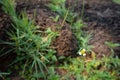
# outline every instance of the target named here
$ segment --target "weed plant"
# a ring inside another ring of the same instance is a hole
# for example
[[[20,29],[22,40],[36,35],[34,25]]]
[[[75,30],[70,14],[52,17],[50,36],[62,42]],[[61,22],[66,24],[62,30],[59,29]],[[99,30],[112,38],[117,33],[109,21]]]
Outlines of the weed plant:
[[[83,57],[79,57],[75,58],[69,58],[67,59],[68,61],[65,61],[63,66],[59,67],[59,69],[65,70],[67,71],[66,74],[63,74],[65,75],[60,78],[67,80],[70,80],[70,76],[73,76],[74,74],[74,78],[77,80],[105,80],[103,79],[108,80],[118,80],[120,79],[119,74],[119,70],[120,64],[119,62],[120,60],[117,56],[116,58],[110,57],[105,57],[100,60],[95,58],[96,59],[87,59]],[[69,62],[69,65],[68,63]]]
[[[38,78],[42,77],[46,78],[45,69],[48,72],[46,65],[46,62],[49,62],[49,59],[47,59],[51,57],[45,57],[49,54],[51,54],[51,55],[55,53],[55,51],[51,49],[50,48],[51,41],[57,36],[58,36],[58,32],[54,32],[49,28],[44,32],[41,31],[37,29],[38,28],[34,25],[34,21],[30,21],[27,16],[24,12],[21,13],[21,17],[20,17],[16,14],[15,7],[15,2],[12,0],[1,0],[0,2],[2,5],[2,7],[6,14],[8,14],[11,18],[13,22],[12,27],[13,25],[14,30],[7,31],[7,32],[10,37],[11,42],[7,42],[3,41],[2,44],[6,44],[12,46],[13,46],[13,52],[17,53],[16,59],[15,60],[12,64],[18,63],[19,61],[23,62],[22,66],[24,66],[23,69],[22,73],[23,77],[25,73],[26,72],[28,67],[26,66],[30,66],[29,69],[31,70],[29,74],[31,74],[31,77],[29,78],[36,78],[38,80]],[[47,36],[43,37],[40,36],[44,33],[45,34],[47,34]],[[42,74],[38,76],[37,74]],[[26,79],[29,80],[31,79]]]
[[[49,5],[47,5],[52,11],[56,12],[61,16],[59,17],[64,18],[66,15],[66,13],[70,13],[67,15],[66,21],[69,23],[72,23],[74,19],[77,15],[77,14],[71,12],[73,11],[69,11],[68,7],[67,9],[65,4],[66,0],[50,0],[50,1]]]
[[[114,50],[115,48],[120,46],[120,44],[111,42],[105,42],[105,43],[110,49],[113,56],[114,54]]]

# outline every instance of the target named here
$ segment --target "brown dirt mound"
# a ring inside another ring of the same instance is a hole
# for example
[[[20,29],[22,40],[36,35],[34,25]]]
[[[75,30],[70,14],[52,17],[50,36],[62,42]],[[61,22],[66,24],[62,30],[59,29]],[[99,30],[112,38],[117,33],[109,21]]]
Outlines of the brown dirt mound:
[[[78,48],[78,46],[77,41],[75,37],[71,31],[71,30],[66,28],[66,26],[63,26],[61,31],[60,34],[60,35],[56,40],[54,44],[55,44],[57,50],[57,54],[58,56],[65,55],[63,56],[68,56],[73,55],[74,57],[76,52]]]

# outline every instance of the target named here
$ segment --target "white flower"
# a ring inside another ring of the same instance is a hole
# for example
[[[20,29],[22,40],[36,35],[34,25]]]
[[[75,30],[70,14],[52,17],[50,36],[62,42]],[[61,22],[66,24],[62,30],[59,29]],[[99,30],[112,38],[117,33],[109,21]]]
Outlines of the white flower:
[[[79,55],[83,55],[82,54],[79,50]]]
[[[86,56],[85,52],[83,55],[84,56]]]
[[[81,55],[86,56],[86,52],[85,54],[86,50],[84,49],[83,49],[79,51],[79,55]]]

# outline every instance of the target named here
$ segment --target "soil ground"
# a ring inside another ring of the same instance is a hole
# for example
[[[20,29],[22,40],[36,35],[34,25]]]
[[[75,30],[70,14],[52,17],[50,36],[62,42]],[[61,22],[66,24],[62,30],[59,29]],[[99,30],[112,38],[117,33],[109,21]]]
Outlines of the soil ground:
[[[84,22],[87,26],[88,27],[82,30],[89,32],[87,33],[92,35],[92,37],[89,43],[89,44],[94,46],[94,48],[92,50],[96,53],[98,57],[105,55],[107,56],[111,54],[110,49],[105,43],[107,41],[111,41],[116,43],[120,43],[120,5],[114,3],[110,0],[85,0],[85,2],[84,7],[85,7],[83,16],[83,20]],[[50,0],[39,0],[32,2],[32,0],[28,2],[27,0],[26,1],[22,0],[18,0],[17,3],[17,7],[18,13],[24,8],[26,8],[28,17],[31,19],[35,18],[35,25],[43,26],[39,28],[41,29],[39,30],[44,30],[49,27],[56,31],[56,30],[60,32],[60,36],[56,39],[54,44],[52,44],[57,51],[57,54],[58,56],[63,55],[68,56],[77,51],[78,47],[78,45],[77,41],[70,28],[69,24],[65,23],[65,25],[60,28],[62,29],[59,30],[55,27],[62,24],[62,20],[59,20],[59,22],[54,22],[51,17],[49,16],[54,17],[56,14],[52,12],[45,6],[48,2]],[[7,40],[9,39],[5,36],[7,36],[5,32],[6,29],[9,29],[11,21],[9,17],[0,9],[0,39],[8,41]],[[77,5],[75,8],[75,12],[80,13],[81,15],[82,7],[82,0],[78,0]],[[120,47],[117,47],[115,50],[116,55],[120,57]],[[73,0],[68,0],[68,6],[69,6],[73,5],[71,4]],[[35,8],[37,12],[36,17],[33,17],[33,15],[35,10]],[[0,62],[2,62],[7,58],[0,58]],[[8,63],[3,63],[5,64],[0,64],[0,66],[5,65]],[[7,47],[3,45],[0,45],[0,48],[4,46],[5,47]],[[15,80],[15,78],[13,79],[14,80]],[[16,79],[17,80],[18,78]]]
[[[111,41],[116,43],[120,43],[120,12],[119,14],[120,10],[120,5],[118,5],[114,3],[110,0],[85,0],[85,8],[84,17],[84,21],[87,23],[88,27],[87,29],[88,33],[92,34],[93,37],[92,38],[90,42],[90,44],[94,46],[93,51],[99,55],[97,56],[101,56],[105,54],[106,55],[110,55],[111,52],[110,51],[107,45],[105,45],[106,40],[107,41]],[[120,47],[118,48],[116,48],[115,51],[116,55],[120,56]],[[78,7],[77,11],[80,11],[78,6],[77,9]]]
[[[92,39],[90,40],[89,44],[94,46],[94,48],[92,49],[97,55],[98,56],[100,57],[106,55],[110,55],[111,53],[109,47],[106,45],[105,44],[106,41],[108,41],[116,43],[120,43],[120,8],[119,10],[120,6],[120,5],[113,3],[112,0],[84,0],[84,11],[83,16],[82,16],[84,21],[87,25],[87,28],[85,29],[88,33],[92,35]],[[76,12],[81,14],[82,10],[82,0],[78,0],[77,5],[75,9]],[[120,47],[119,47],[115,49],[114,49],[116,54],[114,55],[118,55],[120,58]],[[72,0],[68,0],[68,2],[70,2],[69,6],[71,6],[73,2]]]

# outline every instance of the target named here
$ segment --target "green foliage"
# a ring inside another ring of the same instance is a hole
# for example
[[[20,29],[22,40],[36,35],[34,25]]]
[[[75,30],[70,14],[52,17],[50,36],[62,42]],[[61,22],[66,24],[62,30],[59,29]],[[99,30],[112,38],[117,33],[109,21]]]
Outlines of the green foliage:
[[[64,18],[65,17],[67,12],[69,12],[69,14],[67,16],[66,21],[70,23],[72,23],[74,19],[77,15],[78,14],[73,13],[70,11],[68,11],[70,10],[66,8],[65,4],[66,0],[51,0],[48,6],[52,11],[56,12],[61,16],[59,17]]]
[[[105,42],[105,43],[111,50],[112,54],[114,54],[114,50],[113,49],[120,46],[120,44],[111,42]]]
[[[11,73],[1,72],[0,73],[0,79],[4,80],[4,77],[2,76],[6,76],[10,74]]]
[[[58,0],[60,1],[56,0],[58,1],[54,0],[51,0],[51,3],[47,6],[49,6],[51,10],[57,12],[62,15],[62,12],[63,14],[65,10],[66,12],[65,5],[65,0]]]
[[[49,67],[49,74],[47,79],[50,80],[60,80],[60,76],[56,74],[55,68],[53,67]]]
[[[75,58],[69,58],[67,62],[65,62],[63,66],[60,67],[60,69],[63,69],[67,71],[67,73],[63,76],[61,77],[64,79],[69,78],[66,76],[70,76],[69,77],[74,75],[76,80],[104,80],[102,79],[111,80],[116,80],[120,78],[119,75],[120,68],[119,70],[120,62],[119,64],[120,59],[116,57],[117,58],[109,57],[105,57],[100,60],[98,59],[91,59],[89,60],[82,57],[79,57]]]
[[[114,2],[118,4],[120,4],[120,0],[111,0]]]
[[[111,42],[105,42],[105,44],[109,46],[109,47],[113,49],[120,46],[120,44]]]
[[[1,72],[0,73],[0,77],[4,75],[9,75],[11,73]]]
[[[11,16],[16,16],[16,13],[14,7],[15,9],[15,5],[14,1],[16,0],[6,0],[2,1],[4,0],[0,0],[0,5],[1,3],[4,7],[3,8],[5,11],[7,13]]]
[[[84,50],[90,51],[92,47],[91,45],[88,45],[88,43],[91,37],[92,36],[88,34],[84,31],[82,29],[84,26],[83,22],[81,21],[83,20],[80,20],[76,21],[76,22],[72,24],[72,29],[78,41],[79,45],[79,46],[80,51],[82,49],[86,49]]]
[[[3,6],[4,11],[9,15],[10,15],[11,18],[13,22],[13,26],[14,30],[13,32],[12,30],[7,32],[10,37],[11,42],[4,42],[3,40],[2,44],[6,44],[11,46],[14,48],[11,50],[18,54],[17,55],[16,60],[12,63],[17,63],[19,61],[24,61],[28,62],[22,65],[24,65],[24,69],[23,73],[24,72],[27,70],[26,65],[29,65],[31,67],[31,71],[33,71],[34,72],[28,74],[33,74],[33,77],[37,78],[37,80],[38,80],[39,77],[42,77],[37,75],[38,73],[39,75],[40,71],[44,78],[46,77],[44,71],[44,69],[47,70],[46,64],[46,60],[48,63],[49,59],[45,57],[49,54],[48,53],[54,54],[55,50],[54,52],[51,48],[50,50],[50,45],[52,40],[55,39],[56,36],[58,36],[58,32],[54,32],[49,28],[44,32],[40,32],[42,31],[38,30],[36,26],[34,26],[34,21],[29,21],[28,17],[27,16],[24,12],[21,15],[21,17],[19,17],[16,15],[15,8],[15,4],[13,0],[2,0],[1,3]],[[42,34],[46,34],[48,36],[42,37],[41,37]],[[42,59],[40,58],[44,58],[44,60]],[[24,76],[24,73],[23,74]]]
[[[54,19],[54,17],[50,17],[54,20],[52,21],[58,22],[58,21],[60,17],[58,14]]]

